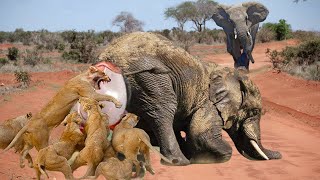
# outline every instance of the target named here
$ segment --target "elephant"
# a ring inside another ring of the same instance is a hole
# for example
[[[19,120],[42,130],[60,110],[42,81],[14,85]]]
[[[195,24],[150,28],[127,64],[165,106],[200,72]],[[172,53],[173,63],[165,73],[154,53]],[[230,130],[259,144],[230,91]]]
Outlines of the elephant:
[[[100,67],[104,65],[106,67],[115,66],[120,69],[126,78],[129,99],[126,110],[139,116],[140,120],[137,127],[144,129],[150,137],[152,144],[160,147],[160,152],[175,165],[187,165],[191,163],[208,163],[225,162],[231,158],[232,150],[231,146],[223,139],[221,134],[223,129],[230,135],[240,153],[251,159],[264,160],[281,158],[281,153],[266,149],[262,146],[260,137],[261,99],[258,88],[240,71],[228,68],[223,68],[214,63],[200,61],[179,47],[174,46],[172,42],[160,35],[147,32],[136,32],[122,36],[110,43],[99,56],[99,62],[95,65]],[[182,132],[185,132],[185,136],[181,136]]]
[[[232,6],[228,6],[218,5],[214,8],[212,18],[215,21],[216,25],[222,27],[227,37],[227,50],[232,56],[234,60],[234,67],[236,68],[241,67],[245,69],[249,70],[249,61],[251,60],[252,63],[254,63],[254,59],[252,55],[252,52],[254,48],[256,36],[259,27],[259,23],[265,20],[269,13],[268,9],[263,5],[259,3],[255,2],[247,2],[240,5]]]

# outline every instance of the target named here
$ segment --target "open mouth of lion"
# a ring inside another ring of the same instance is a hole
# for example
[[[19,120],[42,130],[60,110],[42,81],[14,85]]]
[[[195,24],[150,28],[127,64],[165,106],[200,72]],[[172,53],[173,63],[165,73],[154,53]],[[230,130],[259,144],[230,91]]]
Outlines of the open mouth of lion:
[[[101,78],[97,77],[93,79],[96,83],[96,87],[98,87],[98,89],[101,89],[100,84],[102,82],[109,82],[112,80],[108,77],[103,77]]]

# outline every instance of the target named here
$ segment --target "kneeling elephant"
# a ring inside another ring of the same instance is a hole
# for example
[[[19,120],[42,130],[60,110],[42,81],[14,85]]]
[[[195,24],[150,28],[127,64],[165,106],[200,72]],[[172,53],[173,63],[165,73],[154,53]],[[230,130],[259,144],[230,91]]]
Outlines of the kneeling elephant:
[[[153,144],[160,146],[161,153],[177,165],[186,165],[190,163],[204,163],[223,162],[230,159],[232,152],[230,145],[222,138],[221,131],[225,130],[233,140],[238,151],[247,158],[260,160],[277,159],[281,158],[281,153],[263,148],[260,138],[261,98],[258,88],[244,75],[237,71],[226,68],[222,68],[213,63],[207,63],[198,60],[180,48],[176,47],[167,39],[157,34],[138,32],[120,37],[112,42],[99,57],[100,62],[95,65],[99,67],[118,66],[127,77],[127,85],[131,98],[128,103],[127,110],[138,115],[141,119],[137,127],[144,129],[149,135]],[[180,136],[181,131],[186,133],[185,137]]]

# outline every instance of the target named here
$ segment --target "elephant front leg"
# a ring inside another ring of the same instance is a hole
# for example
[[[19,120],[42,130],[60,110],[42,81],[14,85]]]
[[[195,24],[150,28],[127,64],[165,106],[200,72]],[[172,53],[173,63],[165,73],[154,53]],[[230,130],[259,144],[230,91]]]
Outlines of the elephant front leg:
[[[168,123],[173,121],[173,114],[172,116],[172,120],[171,118],[161,119],[157,119],[156,117],[155,121],[152,126],[153,132],[157,138],[158,143],[160,148],[160,152],[172,162],[173,163],[169,165],[186,165],[190,164],[189,160],[185,157],[180,148],[176,137],[174,132],[172,123]]]
[[[191,120],[189,133],[190,140],[194,147],[194,152],[190,161],[197,164],[202,163],[219,163],[227,161],[231,158],[232,153],[232,149],[230,145],[223,139],[221,134],[223,123],[222,125],[222,120],[219,115],[215,107],[208,101],[207,105],[200,109],[195,112]]]

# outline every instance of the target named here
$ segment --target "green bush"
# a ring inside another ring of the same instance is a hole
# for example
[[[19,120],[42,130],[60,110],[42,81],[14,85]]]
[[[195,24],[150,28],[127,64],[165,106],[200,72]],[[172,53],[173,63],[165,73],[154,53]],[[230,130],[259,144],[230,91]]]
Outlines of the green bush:
[[[63,59],[68,60],[78,60],[80,57],[79,52],[78,52],[74,50],[69,50],[71,51],[67,51],[63,52],[62,57]]]
[[[18,59],[19,53],[19,52],[18,48],[14,47],[10,47],[12,48],[8,48],[8,52],[7,56],[10,60],[15,61]]]
[[[266,23],[262,25],[262,29],[267,29],[274,32],[277,40],[284,40],[292,37],[291,32],[292,32],[291,27],[291,25],[286,23],[286,20],[280,18],[279,23]]]
[[[9,61],[5,58],[0,58],[0,66],[2,66],[9,63]]]
[[[22,83],[22,85],[28,87],[30,84],[31,80],[31,76],[28,72],[24,71],[15,71],[14,74],[17,82]]]

